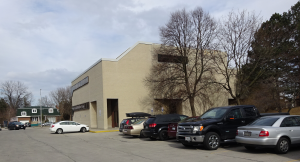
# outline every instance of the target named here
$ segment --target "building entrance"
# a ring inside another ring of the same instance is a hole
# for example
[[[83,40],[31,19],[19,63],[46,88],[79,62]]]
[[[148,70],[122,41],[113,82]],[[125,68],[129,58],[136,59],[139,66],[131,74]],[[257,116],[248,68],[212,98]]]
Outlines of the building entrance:
[[[108,120],[107,118],[108,123],[108,127],[112,126],[111,127],[113,128],[118,127],[119,121],[118,104],[118,99],[107,99],[107,111],[108,115],[107,113]]]

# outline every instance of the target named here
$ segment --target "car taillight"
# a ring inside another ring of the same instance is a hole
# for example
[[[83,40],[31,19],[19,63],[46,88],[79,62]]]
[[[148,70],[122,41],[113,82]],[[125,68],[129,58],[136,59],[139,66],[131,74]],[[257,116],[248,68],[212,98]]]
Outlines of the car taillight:
[[[127,120],[126,123],[127,126],[129,124],[129,120]]]
[[[238,136],[238,129],[236,132],[236,136]]]
[[[51,128],[55,127],[55,125],[51,125]]]
[[[157,124],[155,123],[151,123],[153,124],[149,124],[149,127],[156,127]]]
[[[261,131],[259,135],[259,137],[268,137],[269,136],[269,132],[267,131]]]
[[[132,126],[128,126],[128,129],[133,129],[133,127]]]

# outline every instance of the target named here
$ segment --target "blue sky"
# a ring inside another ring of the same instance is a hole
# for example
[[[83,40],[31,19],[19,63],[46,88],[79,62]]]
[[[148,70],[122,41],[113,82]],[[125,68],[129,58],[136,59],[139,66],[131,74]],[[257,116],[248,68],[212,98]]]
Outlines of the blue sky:
[[[217,20],[224,16],[231,10],[241,10],[254,11],[262,16],[264,20],[269,19],[272,14],[286,12],[298,1],[294,0],[225,0],[153,0],[149,1],[143,0],[64,0],[0,0],[0,78],[0,82],[8,80],[15,80],[23,82],[29,87],[29,91],[33,93],[36,104],[39,97],[39,90],[42,89],[42,96],[48,95],[49,92],[59,87],[63,87],[71,84],[71,81],[90,66],[101,58],[115,58],[138,41],[160,43],[159,32],[158,28],[167,23],[170,13],[182,9],[191,10],[199,6],[209,13]]]

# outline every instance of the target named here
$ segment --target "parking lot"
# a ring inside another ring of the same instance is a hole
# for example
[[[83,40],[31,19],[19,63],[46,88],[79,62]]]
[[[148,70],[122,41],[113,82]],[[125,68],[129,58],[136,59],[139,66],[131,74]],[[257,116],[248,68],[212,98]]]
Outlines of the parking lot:
[[[230,162],[235,161],[241,162],[252,161],[292,162],[300,160],[300,147],[292,148],[288,154],[280,155],[275,154],[272,149],[258,149],[254,151],[247,151],[244,147],[234,143],[223,144],[217,151],[207,151],[201,146],[189,148],[184,147],[181,143],[176,142],[176,140],[160,141],[152,141],[146,138],[136,138],[129,136],[124,136],[119,132],[93,133],[66,133],[59,135],[50,133],[48,128],[34,128],[30,127],[25,130],[11,130],[3,129],[0,132],[0,161],[11,161],[15,162],[20,161],[41,161],[45,162],[62,161],[74,161],[78,162],[83,161],[136,161],[140,162],[161,161],[222,161],[226,161]]]

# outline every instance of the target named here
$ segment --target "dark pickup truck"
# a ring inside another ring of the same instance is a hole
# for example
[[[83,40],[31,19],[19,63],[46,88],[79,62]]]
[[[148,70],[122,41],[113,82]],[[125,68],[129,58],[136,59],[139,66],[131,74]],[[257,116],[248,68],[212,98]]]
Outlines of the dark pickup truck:
[[[231,140],[235,139],[237,127],[246,125],[258,118],[262,116],[275,115],[286,115],[290,113],[270,113],[260,114],[258,110],[255,106],[251,105],[239,105],[237,106],[231,106],[212,108],[207,111],[198,118],[194,120],[188,122],[178,123],[177,133],[176,137],[184,146],[189,147],[194,145],[203,144],[206,149],[211,150],[216,150],[220,145],[221,141]]]

